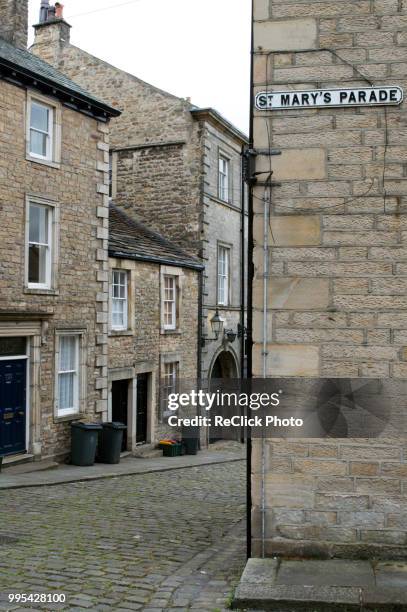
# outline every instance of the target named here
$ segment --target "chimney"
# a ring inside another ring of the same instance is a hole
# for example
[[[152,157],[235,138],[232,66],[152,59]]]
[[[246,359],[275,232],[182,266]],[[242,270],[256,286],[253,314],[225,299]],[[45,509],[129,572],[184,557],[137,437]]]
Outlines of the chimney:
[[[28,25],[28,0],[0,0],[0,37],[17,47],[25,49],[27,48]]]
[[[64,5],[58,2],[51,6],[48,0],[41,0],[39,23],[34,25],[35,35],[34,43],[31,49],[36,54],[36,47],[41,45],[44,52],[47,46],[57,43],[62,47],[70,42],[70,30],[71,26],[66,22],[63,16]],[[51,61],[48,57],[47,61]]]

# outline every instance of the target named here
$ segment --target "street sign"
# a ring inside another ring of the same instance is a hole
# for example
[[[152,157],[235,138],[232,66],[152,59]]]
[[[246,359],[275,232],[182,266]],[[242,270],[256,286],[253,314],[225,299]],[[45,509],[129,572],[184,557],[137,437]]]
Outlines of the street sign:
[[[374,87],[350,89],[346,88],[342,89],[324,89],[305,91],[265,91],[258,93],[255,97],[255,106],[257,110],[268,111],[279,110],[315,108],[343,107],[364,106],[399,105],[403,100],[403,89],[398,86],[391,86],[389,87]]]

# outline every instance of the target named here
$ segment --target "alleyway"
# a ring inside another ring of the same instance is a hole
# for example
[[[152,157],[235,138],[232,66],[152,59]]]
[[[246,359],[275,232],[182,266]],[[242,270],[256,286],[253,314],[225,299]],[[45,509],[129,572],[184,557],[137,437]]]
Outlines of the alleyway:
[[[5,491],[1,493],[0,511],[4,519],[0,544],[0,610],[58,609],[71,610],[140,610],[152,612],[160,610],[197,610],[212,612],[224,610],[245,563],[245,461],[230,463],[72,484]],[[67,601],[65,605],[40,604],[10,605],[6,594],[15,593],[65,593]],[[2,534],[16,537],[14,542],[1,542]]]

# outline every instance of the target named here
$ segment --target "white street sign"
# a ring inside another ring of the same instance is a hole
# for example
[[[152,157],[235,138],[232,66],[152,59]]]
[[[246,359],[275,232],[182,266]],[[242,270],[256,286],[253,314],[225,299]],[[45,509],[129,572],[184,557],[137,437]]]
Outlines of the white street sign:
[[[403,89],[398,86],[391,86],[389,87],[374,87],[351,89],[325,89],[306,91],[265,91],[258,93],[255,97],[255,105],[256,109],[265,111],[312,108],[344,107],[361,106],[394,105],[399,105],[403,100]]]

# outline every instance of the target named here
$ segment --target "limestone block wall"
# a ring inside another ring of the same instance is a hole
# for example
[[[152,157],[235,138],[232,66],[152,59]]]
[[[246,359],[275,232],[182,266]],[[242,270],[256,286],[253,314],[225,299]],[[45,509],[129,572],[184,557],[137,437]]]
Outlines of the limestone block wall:
[[[268,376],[353,377],[405,378],[407,374],[406,224],[407,198],[407,109],[405,101],[401,106],[290,110],[254,113],[254,145],[258,150],[271,147],[281,150],[281,156],[257,157],[257,172],[273,171],[273,185],[266,213],[271,215],[267,267],[267,341],[266,370]],[[406,481],[407,468],[404,442],[332,440],[328,443],[306,440],[299,442],[267,441],[262,449],[259,441],[254,444],[253,498],[253,538],[255,555],[261,552],[260,538],[265,534],[266,554],[403,554],[407,534],[402,517],[407,508]],[[405,2],[360,0],[352,2],[293,0],[254,0],[254,92],[266,90],[300,90],[377,85],[398,85],[407,88],[407,6]],[[263,242],[265,188],[261,181],[254,189],[254,336],[253,367],[255,376],[263,375]],[[262,452],[266,467],[265,501],[263,505],[259,468]],[[262,534],[261,515],[266,515],[266,531]]]
[[[81,417],[97,420],[107,417],[107,370],[106,365],[108,300],[107,249],[108,198],[106,194],[108,178],[108,126],[65,107],[60,106],[62,133],[60,168],[56,168],[26,160],[26,113],[27,93],[25,89],[0,81],[0,173],[0,321],[2,325],[12,324],[16,336],[22,321],[43,320],[42,336],[36,339],[38,350],[38,362],[31,378],[30,433],[29,450],[39,458],[62,455],[70,448],[70,418],[56,418],[55,413],[55,362],[56,330],[71,329],[83,330],[85,399]],[[55,206],[54,246],[55,284],[51,291],[27,289],[25,279],[26,249],[26,209],[29,196],[35,196]],[[50,98],[50,104],[58,104],[57,100]],[[1,326],[0,336],[5,332]]]
[[[198,229],[199,223],[199,193],[200,155],[193,145],[183,140],[172,144],[144,145],[117,150],[114,154],[114,202],[129,214],[133,214],[142,219],[153,229],[195,255],[201,253],[201,243]],[[194,136],[199,143],[198,126],[195,125]]]

